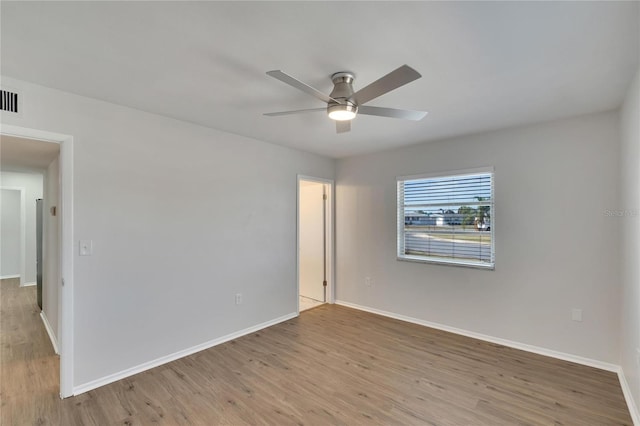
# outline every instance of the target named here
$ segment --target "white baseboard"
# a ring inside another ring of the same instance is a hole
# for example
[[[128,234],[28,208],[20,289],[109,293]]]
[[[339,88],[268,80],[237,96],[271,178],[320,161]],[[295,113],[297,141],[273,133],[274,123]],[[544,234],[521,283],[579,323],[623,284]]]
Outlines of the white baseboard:
[[[633,424],[636,426],[640,426],[640,413],[638,412],[638,408],[636,404],[625,376],[622,367],[620,367],[617,372],[623,393],[629,410],[632,418]]]
[[[41,317],[52,344],[54,350],[56,354],[59,354],[58,344],[57,339],[49,322],[43,310],[39,313]]]
[[[22,287],[33,286],[37,285],[37,282],[27,282],[29,283],[24,283],[20,286]]]
[[[337,300],[336,304],[404,321],[477,339],[521,350],[555,358],[618,373],[620,366],[571,354],[565,353],[544,348],[487,335],[419,319],[376,309],[344,301]]]
[[[20,278],[20,275],[18,274],[16,275],[10,275],[0,276],[0,279],[7,279]]]
[[[291,313],[275,319],[235,332],[174,353],[127,369],[80,385],[73,388],[73,396],[78,395],[108,384],[142,372],[201,351],[240,337],[297,317],[299,313]]]

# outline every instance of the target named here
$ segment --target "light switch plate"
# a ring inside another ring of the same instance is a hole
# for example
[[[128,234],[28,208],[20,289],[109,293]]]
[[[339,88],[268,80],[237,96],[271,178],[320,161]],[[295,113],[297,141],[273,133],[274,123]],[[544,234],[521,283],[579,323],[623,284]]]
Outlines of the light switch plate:
[[[582,320],[582,309],[572,309],[572,320],[574,321],[581,322]]]
[[[91,256],[93,253],[92,244],[92,240],[80,240],[79,247],[79,252],[80,256]]]

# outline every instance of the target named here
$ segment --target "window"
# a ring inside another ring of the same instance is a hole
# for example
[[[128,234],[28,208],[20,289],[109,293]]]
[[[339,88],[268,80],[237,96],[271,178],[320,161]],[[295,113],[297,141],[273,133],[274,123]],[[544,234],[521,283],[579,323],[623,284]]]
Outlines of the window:
[[[495,264],[494,245],[494,232],[495,226],[493,188],[493,168],[461,171],[446,175],[426,175],[397,177],[398,251],[397,255],[399,260],[448,264],[493,269]]]

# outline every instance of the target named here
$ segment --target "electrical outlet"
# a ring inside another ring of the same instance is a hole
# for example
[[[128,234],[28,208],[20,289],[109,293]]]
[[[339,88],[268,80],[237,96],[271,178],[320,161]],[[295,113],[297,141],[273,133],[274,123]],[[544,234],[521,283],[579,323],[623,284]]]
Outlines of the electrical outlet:
[[[371,277],[365,277],[365,286],[370,287],[371,285]]]
[[[581,322],[582,320],[582,309],[572,309],[572,320],[575,321]]]
[[[242,295],[241,293],[237,293],[235,296],[235,304],[238,305],[242,304]]]

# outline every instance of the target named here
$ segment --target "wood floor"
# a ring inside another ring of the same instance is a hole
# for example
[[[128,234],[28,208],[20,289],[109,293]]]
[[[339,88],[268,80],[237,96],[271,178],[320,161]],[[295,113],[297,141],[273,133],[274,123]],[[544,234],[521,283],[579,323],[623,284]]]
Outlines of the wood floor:
[[[1,284],[1,354],[0,389],[2,425],[253,425],[524,425],[632,425],[618,380],[615,374],[333,305],[324,305],[302,313],[300,317],[72,398],[58,400],[57,361],[35,308],[35,288],[17,288],[17,280],[3,280]]]

